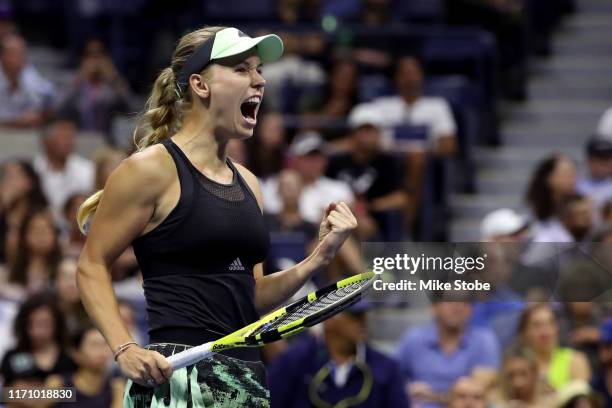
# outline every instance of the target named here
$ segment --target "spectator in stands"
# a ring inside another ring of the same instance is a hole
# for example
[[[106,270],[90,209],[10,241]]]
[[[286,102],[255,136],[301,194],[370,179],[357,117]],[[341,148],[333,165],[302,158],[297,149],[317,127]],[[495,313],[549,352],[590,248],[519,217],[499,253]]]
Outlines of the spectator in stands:
[[[594,368],[598,364],[597,357],[597,350],[600,339],[600,329],[601,315],[600,305],[592,301],[596,296],[588,298],[582,297],[580,292],[584,291],[586,285],[584,281],[592,280],[588,275],[588,271],[580,271],[575,270],[571,280],[563,277],[560,279],[565,282],[561,283],[560,296],[566,300],[562,304],[562,308],[559,321],[560,323],[560,340],[562,344],[566,344],[577,350],[581,351],[587,358],[591,367]],[[605,289],[595,287],[591,290],[596,293],[605,291]],[[568,284],[575,284],[574,288],[562,286],[568,286]],[[593,286],[598,282],[593,280],[591,285]]]
[[[592,198],[596,209],[599,210],[606,201],[612,198],[612,138],[608,139],[598,136],[594,136],[587,142],[586,149],[588,172],[585,176],[578,179],[577,188],[579,192]]]
[[[26,216],[20,228],[17,252],[14,263],[10,267],[10,272],[8,278],[8,283],[2,285],[2,290],[6,295],[21,296],[25,293],[32,293],[47,288],[55,278],[62,256],[58,232],[51,215],[47,210],[40,209],[34,211]]]
[[[119,165],[122,160],[126,158],[126,154],[122,151],[114,148],[106,147],[97,152],[96,153],[94,158],[95,170],[95,184],[94,189],[99,190],[103,189],[107,179],[115,168]]]
[[[272,407],[284,408],[314,406],[348,406],[349,400],[352,406],[367,408],[402,408],[408,406],[396,362],[369,346],[367,342],[367,318],[365,310],[366,304],[363,300],[344,313],[335,316],[324,322],[324,335],[320,338],[308,335],[294,343],[269,366],[269,379]]]
[[[304,220],[299,210],[299,205],[301,200],[303,188],[303,181],[299,173],[291,169],[285,169],[278,175],[278,193],[282,202],[282,210],[276,214],[266,214],[265,218],[270,232],[297,233],[303,234],[304,240],[304,253],[308,253],[315,247],[318,240],[319,225]],[[318,277],[319,282],[326,279],[335,282],[346,270],[350,274],[361,273],[361,264],[358,244],[355,239],[349,238],[339,250],[336,258],[328,268],[324,277]],[[266,264],[266,272],[271,273],[284,268],[278,263],[271,262]]]
[[[10,160],[3,163],[0,179],[0,264],[5,263],[10,264],[16,252],[19,228],[25,215],[34,209],[47,207],[47,200],[43,193],[38,175],[30,163],[24,160]]]
[[[282,203],[282,209],[276,214],[267,214],[266,217],[268,228],[271,232],[296,232],[303,233],[308,243],[318,238],[318,226],[303,219],[299,210],[299,203],[303,188],[303,183],[300,174],[291,169],[286,169],[281,171],[278,177],[278,193]]]
[[[517,231],[525,225],[525,220],[514,213],[510,212],[513,216],[507,219],[508,223],[496,231],[491,229],[487,226],[484,237],[489,236],[490,231],[501,241],[483,242],[480,247],[478,254],[480,256],[486,255],[485,268],[475,277],[480,281],[489,283],[491,288],[489,291],[476,291],[472,305],[471,326],[490,329],[494,332],[500,345],[505,348],[514,342],[517,328],[521,313],[525,306],[525,300],[521,297],[520,288],[513,287],[513,279],[520,277],[519,271],[524,271],[524,266],[520,264],[521,244],[514,240]],[[487,216],[484,220],[486,225],[498,215],[504,215],[503,210],[499,210],[492,213],[493,217]],[[533,271],[525,271],[525,273],[529,273],[529,282],[538,283],[533,277]],[[501,235],[507,235],[512,238],[502,241]],[[499,222],[503,221],[500,216]]]
[[[286,144],[286,134],[284,120],[282,114],[278,112],[268,112],[264,114],[260,114],[259,125],[254,129],[255,135],[246,142],[250,144],[249,155],[249,167],[257,177],[264,180],[271,176],[278,174],[283,167],[285,158]]]
[[[600,394],[604,398],[606,407],[612,406],[612,318],[609,318],[601,324],[601,335],[598,353],[601,366],[595,373],[594,377],[591,383],[593,390]]]
[[[80,300],[79,291],[76,281],[77,262],[74,258],[66,257],[60,262],[54,284],[58,305],[64,317],[65,325],[68,333],[76,333],[78,329],[88,323],[89,319]]]
[[[54,407],[91,408],[119,408],[123,406],[123,389],[125,382],[121,377],[111,378],[109,368],[112,361],[112,354],[99,330],[90,325],[81,328],[73,335],[72,342],[73,356],[78,368],[72,373],[50,376],[45,385],[49,388],[74,387],[76,401],[70,402],[60,402]]]
[[[534,353],[525,347],[515,346],[509,349],[504,358],[497,388],[493,391],[491,399],[495,407],[505,407],[542,408],[551,407],[555,397],[553,389],[540,378],[538,364]]]
[[[63,219],[62,214],[63,207],[68,197],[76,193],[88,193],[92,191],[94,184],[94,166],[92,162],[75,153],[76,133],[76,126],[74,122],[61,118],[51,120],[44,128],[41,136],[42,151],[34,158],[34,167],[39,175],[42,182],[43,189],[48,199],[55,218],[59,223]]]
[[[327,117],[342,118],[347,116],[357,101],[357,83],[358,73],[356,64],[350,59],[335,60],[328,75],[328,80],[325,88],[325,92],[321,95],[317,95],[307,94],[301,102],[301,107],[300,111],[312,115]]]
[[[27,45],[24,39],[18,35],[10,34],[0,38],[0,124],[7,126],[24,127],[33,127],[41,124],[51,107],[54,96],[54,89],[51,83],[42,77],[36,69],[27,63]]]
[[[560,390],[572,380],[590,380],[591,372],[587,359],[584,354],[571,348],[561,347],[559,343],[559,327],[556,316],[548,303],[538,303],[530,306],[524,311],[519,324],[518,335],[521,344],[530,349],[535,355],[538,362],[540,377],[544,379],[556,390]]]
[[[86,200],[87,195],[79,193],[75,193],[66,200],[63,210],[63,228],[61,236],[63,252],[66,256],[78,257],[83,247],[86,240],[85,235],[80,232],[76,219],[78,209],[82,203]]]
[[[457,301],[453,302],[445,302],[435,301],[432,307],[434,318],[434,323],[426,326],[409,329],[401,338],[397,353],[401,371],[408,383],[408,388],[411,400],[421,403],[423,407],[439,407],[445,400],[454,383],[462,377],[470,376],[482,382],[487,387],[491,384],[499,364],[500,356],[499,346],[494,334],[489,329],[471,328],[467,325],[471,315],[471,307],[469,303]]]
[[[535,230],[532,242],[584,242],[587,238],[593,227],[593,207],[592,202],[588,197],[578,194],[570,194],[560,199],[555,216],[550,218],[544,223],[539,223]]]
[[[335,129],[332,127],[325,127],[320,125],[320,121],[331,123],[335,121],[342,120],[348,115],[357,102],[357,85],[358,71],[355,62],[349,59],[339,59],[334,62],[330,69],[327,82],[322,92],[307,92],[301,97],[299,110],[302,114],[302,118],[306,124],[306,128],[319,130],[324,135],[326,140],[338,139],[343,136],[342,129]]]
[[[448,402],[447,408],[486,408],[487,406],[485,396],[485,387],[478,381],[469,377],[463,377],[456,382],[451,389]]]
[[[113,117],[118,113],[129,113],[131,102],[130,90],[127,83],[118,72],[104,44],[98,38],[87,41],[82,52],[78,74],[60,104],[60,112],[71,117],[77,122],[80,129],[95,131],[104,133],[108,140],[112,145],[110,134]]]
[[[599,121],[597,129],[597,134],[603,137],[608,138],[612,138],[612,107],[611,107],[605,111]]]
[[[425,126],[429,129],[428,136],[429,149],[437,156],[442,157],[451,156],[455,154],[457,150],[456,125],[451,109],[447,101],[443,98],[423,96],[422,91],[424,76],[421,64],[416,58],[409,56],[402,56],[397,60],[395,68],[395,82],[399,95],[395,96],[377,98],[366,105],[370,117],[377,116],[384,119],[386,125],[392,127],[403,125]]]
[[[306,221],[317,225],[328,204],[332,202],[344,202],[351,207],[354,202],[354,197],[349,186],[345,182],[334,180],[324,176],[328,160],[325,151],[325,144],[319,134],[315,132],[306,132],[296,136],[289,149],[291,160],[291,167],[297,171],[302,177],[304,186],[299,205],[301,217]],[[282,204],[278,190],[278,178],[271,178],[262,184],[262,188],[264,200],[264,210],[269,213],[276,214],[280,212]]]
[[[576,167],[573,161],[568,157],[564,155],[554,155],[543,160],[538,163],[529,183],[526,195],[527,204],[529,205],[535,219],[540,223],[544,223],[554,216],[556,208],[563,197],[575,193],[576,189]]]
[[[364,225],[359,229],[361,239],[366,240],[376,238],[386,241],[400,241],[405,235],[403,219],[408,210],[409,196],[406,190],[403,174],[404,170],[397,157],[382,151],[380,119],[352,116],[349,120],[351,128],[349,151],[331,157],[327,170],[327,176],[345,182],[350,185],[357,200],[355,207],[359,225]],[[371,229],[363,229],[368,225],[373,225],[378,231]]]
[[[21,307],[15,321],[14,328],[17,343],[16,347],[7,352],[2,359],[1,371],[5,384],[10,384],[25,372],[29,372],[39,378],[46,378],[52,374],[72,372],[75,368],[75,364],[68,354],[65,348],[65,341],[64,318],[53,296],[46,294],[36,294],[29,298]]]
[[[480,228],[481,241],[486,242],[500,242],[517,243],[526,241],[529,224],[525,218],[512,209],[506,208],[502,208],[493,211],[486,215],[481,221]]]

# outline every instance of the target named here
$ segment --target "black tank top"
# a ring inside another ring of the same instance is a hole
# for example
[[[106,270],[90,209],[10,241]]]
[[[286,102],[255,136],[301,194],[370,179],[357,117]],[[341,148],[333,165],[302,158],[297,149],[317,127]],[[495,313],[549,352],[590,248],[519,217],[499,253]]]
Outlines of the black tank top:
[[[269,235],[260,209],[253,193],[229,158],[227,162],[233,173],[233,182],[228,185],[218,183],[206,177],[193,165],[182,151],[172,140],[168,139],[162,143],[173,158],[177,169],[181,191],[178,203],[162,223],[133,242],[134,251],[143,275],[143,286],[147,307],[150,341],[156,343],[174,343],[196,345],[220,338],[258,319],[254,303],[255,280],[253,274],[253,266],[263,261],[269,248]],[[225,354],[246,360],[258,360],[259,353],[253,349],[239,349],[234,351],[230,350]]]

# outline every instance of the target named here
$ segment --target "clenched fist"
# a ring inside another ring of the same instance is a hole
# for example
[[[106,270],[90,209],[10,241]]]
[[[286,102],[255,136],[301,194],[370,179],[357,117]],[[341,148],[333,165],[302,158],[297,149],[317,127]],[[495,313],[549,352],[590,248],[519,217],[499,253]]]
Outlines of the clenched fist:
[[[323,258],[324,262],[329,263],[333,258],[338,250],[357,226],[357,221],[346,203],[341,202],[339,203],[332,203],[327,206],[324,217],[321,222],[319,230],[320,252]]]

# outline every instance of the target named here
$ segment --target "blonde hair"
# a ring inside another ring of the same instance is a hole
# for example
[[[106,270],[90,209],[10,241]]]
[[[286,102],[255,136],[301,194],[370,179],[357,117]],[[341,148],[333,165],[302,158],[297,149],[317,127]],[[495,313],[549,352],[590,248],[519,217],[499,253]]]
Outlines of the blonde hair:
[[[191,103],[191,92],[181,92],[176,82],[176,75],[184,65],[187,60],[197,48],[225,27],[205,27],[186,34],[180,39],[171,59],[170,66],[162,70],[155,81],[150,95],[145,105],[144,111],[138,119],[133,135],[137,152],[167,139],[181,127],[181,116],[183,112]],[[86,234],[90,220],[97,208],[104,190],[99,190],[88,198],[79,208],[77,215],[77,220],[80,230]]]

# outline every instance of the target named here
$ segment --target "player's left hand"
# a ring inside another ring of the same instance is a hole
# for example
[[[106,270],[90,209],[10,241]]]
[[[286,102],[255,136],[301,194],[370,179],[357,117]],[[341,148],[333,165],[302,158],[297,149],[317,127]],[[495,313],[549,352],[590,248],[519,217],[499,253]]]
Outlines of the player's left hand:
[[[357,221],[346,203],[342,202],[338,203],[332,203],[327,206],[325,213],[320,225],[319,232],[319,240],[321,243],[324,259],[331,262],[331,259],[357,226]]]

